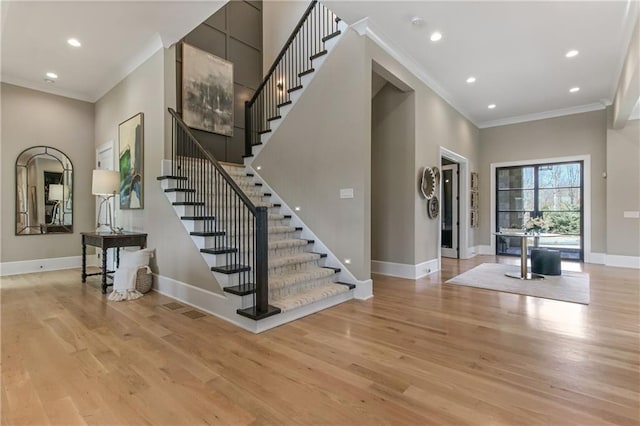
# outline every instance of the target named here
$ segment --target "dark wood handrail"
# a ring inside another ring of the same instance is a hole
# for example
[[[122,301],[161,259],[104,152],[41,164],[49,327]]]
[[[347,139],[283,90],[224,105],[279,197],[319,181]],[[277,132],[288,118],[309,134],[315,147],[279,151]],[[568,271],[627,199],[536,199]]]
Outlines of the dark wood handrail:
[[[183,122],[174,109],[168,108],[169,113],[172,115],[178,124],[191,140],[199,149],[204,156],[213,164],[216,169],[223,177],[227,183],[253,214],[257,215],[257,208],[223,167],[219,163],[199,142],[192,133],[189,127]]]
[[[252,98],[248,102],[248,107],[252,106],[275,70],[289,48],[289,47],[298,34],[299,30],[303,25],[315,6],[318,2],[318,0],[312,0],[310,4],[287,40],[284,45],[278,56],[277,56],[262,82],[256,90]]]

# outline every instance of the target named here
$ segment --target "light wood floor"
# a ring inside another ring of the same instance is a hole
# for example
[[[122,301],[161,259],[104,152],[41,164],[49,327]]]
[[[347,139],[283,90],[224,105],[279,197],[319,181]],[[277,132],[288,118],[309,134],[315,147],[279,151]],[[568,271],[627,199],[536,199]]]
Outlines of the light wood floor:
[[[256,336],[209,315],[199,316],[190,308],[154,292],[135,302],[108,302],[95,287],[81,284],[79,270],[64,271],[8,277],[1,279],[2,424],[225,424],[325,424],[348,425],[393,424],[538,424],[571,425],[636,424],[640,423],[639,271],[591,265],[583,267],[591,276],[591,304],[587,306],[443,284],[448,279],[480,263],[497,261],[494,257],[483,256],[467,261],[445,260],[441,273],[416,281],[374,276],[374,298],[368,301],[352,301]]]

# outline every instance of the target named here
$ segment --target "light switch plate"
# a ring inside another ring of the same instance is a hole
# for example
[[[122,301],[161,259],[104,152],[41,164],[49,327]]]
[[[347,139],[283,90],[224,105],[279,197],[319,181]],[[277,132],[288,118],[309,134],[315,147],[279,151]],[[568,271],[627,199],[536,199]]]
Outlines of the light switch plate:
[[[343,188],[345,189],[340,189],[340,198],[343,199],[354,198],[354,189],[352,188]]]
[[[624,211],[624,218],[640,218],[640,211]]]

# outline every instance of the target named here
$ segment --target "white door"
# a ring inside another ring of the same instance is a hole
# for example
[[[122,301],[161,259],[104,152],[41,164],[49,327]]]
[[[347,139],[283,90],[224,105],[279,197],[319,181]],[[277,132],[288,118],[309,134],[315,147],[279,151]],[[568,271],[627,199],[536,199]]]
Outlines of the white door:
[[[442,165],[441,180],[441,252],[443,257],[455,258],[459,258],[458,247],[459,221],[458,166],[458,164]]]
[[[96,169],[101,169],[114,170],[114,161],[113,142],[111,141],[99,146],[96,151]],[[96,196],[96,223],[106,223],[106,217],[107,211],[103,208],[101,212],[99,209],[101,199]],[[108,250],[107,266],[109,270],[115,270],[115,263],[113,257],[113,250]],[[115,217],[115,206],[116,198],[114,197],[111,201],[111,211],[112,217]],[[97,252],[99,256],[103,255],[99,249]]]

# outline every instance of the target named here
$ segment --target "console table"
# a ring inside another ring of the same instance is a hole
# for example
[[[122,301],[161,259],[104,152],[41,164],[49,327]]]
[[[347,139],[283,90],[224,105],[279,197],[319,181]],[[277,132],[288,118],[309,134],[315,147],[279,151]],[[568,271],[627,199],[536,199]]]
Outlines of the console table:
[[[110,248],[116,248],[116,267],[119,267],[119,251],[121,247],[126,247],[137,246],[141,248],[146,248],[147,233],[135,233],[131,232],[113,233],[82,232],[82,282],[85,283],[87,276],[102,275],[102,293],[106,294],[107,287],[113,284],[107,284],[107,274],[115,272],[107,270],[107,250]],[[86,274],[86,245],[94,246],[102,249],[102,253],[101,272]]]

